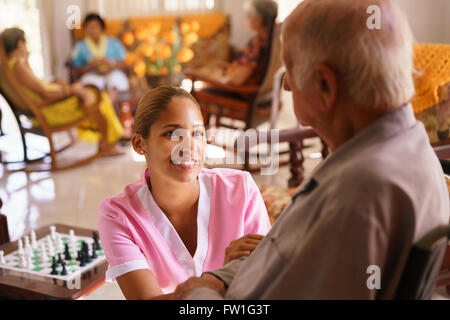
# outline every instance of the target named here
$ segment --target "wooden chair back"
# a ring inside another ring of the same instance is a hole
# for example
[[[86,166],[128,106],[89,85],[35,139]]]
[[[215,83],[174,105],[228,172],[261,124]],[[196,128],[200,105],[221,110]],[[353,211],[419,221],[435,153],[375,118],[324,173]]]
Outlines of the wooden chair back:
[[[10,242],[9,232],[7,223],[7,219],[6,216],[0,213],[0,245]],[[3,203],[0,197],[0,199],[0,211]]]

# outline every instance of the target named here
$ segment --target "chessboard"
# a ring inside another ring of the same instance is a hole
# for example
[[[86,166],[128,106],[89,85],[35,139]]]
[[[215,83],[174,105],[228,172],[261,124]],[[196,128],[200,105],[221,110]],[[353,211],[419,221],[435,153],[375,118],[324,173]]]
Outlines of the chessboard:
[[[93,232],[92,238],[84,236],[75,235],[74,231],[70,230],[69,234],[57,233],[54,226],[50,226],[50,235],[36,240],[36,235],[32,230],[30,238],[28,235],[24,237],[24,241],[18,239],[18,249],[3,257],[3,251],[0,251],[0,268],[6,269],[22,275],[27,275],[49,279],[54,279],[67,281],[71,281],[76,277],[93,268],[106,260],[97,232]]]

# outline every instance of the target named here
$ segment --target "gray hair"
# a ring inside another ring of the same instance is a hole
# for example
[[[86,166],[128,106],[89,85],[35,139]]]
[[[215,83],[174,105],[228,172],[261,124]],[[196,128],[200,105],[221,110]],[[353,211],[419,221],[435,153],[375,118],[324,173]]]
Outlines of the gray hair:
[[[263,25],[267,27],[275,20],[278,14],[278,5],[275,1],[271,0],[247,0],[244,4],[244,10],[249,13],[254,17],[261,17],[263,21]]]
[[[369,105],[375,108],[392,107],[400,107],[409,101],[415,93],[413,78],[413,36],[407,18],[393,1],[362,0],[355,4],[354,0],[307,0],[303,3],[309,5],[308,12],[295,37],[295,48],[292,52],[294,83],[298,89],[302,88],[305,82],[310,80],[314,73],[314,66],[321,63],[326,64],[335,71],[344,87],[355,102],[361,105]],[[367,24],[368,17],[367,8],[373,4],[377,4],[380,9],[381,21],[381,29],[368,29]]]
[[[18,28],[8,28],[3,31],[0,35],[6,54],[10,53],[16,49],[18,45],[18,42],[21,40],[25,42],[25,35],[24,31]]]

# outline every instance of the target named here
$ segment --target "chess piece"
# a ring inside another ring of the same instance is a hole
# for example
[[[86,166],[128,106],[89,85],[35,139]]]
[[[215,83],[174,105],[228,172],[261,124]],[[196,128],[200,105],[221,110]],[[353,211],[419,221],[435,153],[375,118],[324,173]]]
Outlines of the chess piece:
[[[53,241],[56,240],[56,228],[53,224],[51,227],[50,225],[50,236]]]
[[[25,253],[23,246],[23,242],[22,239],[19,239],[18,242],[18,254],[20,255],[24,255]]]
[[[52,270],[50,274],[53,275],[58,275],[58,273],[56,269],[57,265],[56,260],[55,262],[55,258],[54,256],[52,260],[52,264],[51,266]]]
[[[47,262],[48,257],[47,256],[47,250],[45,248],[45,244],[42,244],[41,247],[41,258],[42,262],[45,262],[43,263]]]
[[[55,249],[51,240],[50,242],[49,240],[48,245],[49,253],[51,256],[55,255]]]
[[[65,257],[65,260],[70,260],[72,259],[71,256],[69,249],[69,247],[67,243],[63,246],[65,247],[64,253]]]
[[[77,253],[76,261],[81,261],[81,250],[78,250]]]
[[[33,249],[37,249],[37,247],[36,234],[34,230],[32,230],[31,233],[31,245]]]
[[[61,275],[67,275],[66,264],[64,261],[61,263],[62,269],[62,270],[60,274]]]
[[[92,259],[96,259],[98,257],[96,251],[96,244],[94,241],[92,244],[92,255],[91,257]]]
[[[25,256],[24,255],[20,255],[19,258],[19,267],[22,268],[26,268],[27,263],[26,260]]]
[[[83,251],[80,251],[80,267],[82,267],[86,265],[86,260],[85,255]]]
[[[6,261],[4,257],[4,251],[0,250],[0,265],[2,265],[6,264]]]
[[[58,258],[57,263],[61,264],[63,261],[62,256],[61,258],[61,253],[58,253]]]
[[[85,260],[86,264],[87,263],[91,262],[91,257],[89,253],[89,247],[87,243],[85,242],[83,242],[82,245],[82,249],[84,254]]]
[[[93,233],[93,237],[95,245],[96,250],[101,250],[101,248],[99,240],[98,232],[94,231]]]
[[[33,266],[32,256],[28,256],[27,264],[27,268],[30,270],[33,269],[34,265]]]
[[[75,234],[73,229],[72,228],[69,232],[71,245],[72,243],[73,245],[76,241]]]

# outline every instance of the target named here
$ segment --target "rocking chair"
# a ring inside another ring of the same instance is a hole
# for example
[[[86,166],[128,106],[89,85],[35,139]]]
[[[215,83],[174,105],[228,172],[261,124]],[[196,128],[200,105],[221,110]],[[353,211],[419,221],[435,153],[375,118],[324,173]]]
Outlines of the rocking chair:
[[[0,93],[5,99],[13,113],[19,126],[23,150],[23,160],[7,162],[1,158],[3,164],[9,164],[13,163],[20,164],[21,168],[13,170],[33,172],[38,171],[54,171],[74,168],[88,163],[102,156],[100,151],[93,155],[88,157],[66,165],[58,165],[56,154],[72,146],[75,141],[70,130],[77,127],[87,120],[95,121],[99,111],[98,106],[101,98],[99,90],[94,87],[90,87],[95,91],[96,97],[95,105],[91,107],[87,108],[80,101],[80,108],[86,111],[83,117],[77,120],[67,124],[58,126],[51,126],[46,120],[40,108],[44,107],[44,105],[40,105],[28,97],[25,93],[7,64],[7,56],[2,44],[0,41]],[[28,151],[29,147],[26,138],[27,133],[38,135],[47,138],[49,145],[50,152],[43,152],[44,156],[30,160]],[[69,132],[70,143],[56,149],[52,135],[57,132]],[[51,163],[40,164],[36,167],[30,168],[29,164],[43,160],[50,156]],[[37,121],[39,125],[30,125],[32,119]]]

